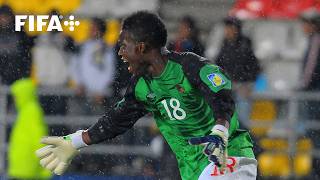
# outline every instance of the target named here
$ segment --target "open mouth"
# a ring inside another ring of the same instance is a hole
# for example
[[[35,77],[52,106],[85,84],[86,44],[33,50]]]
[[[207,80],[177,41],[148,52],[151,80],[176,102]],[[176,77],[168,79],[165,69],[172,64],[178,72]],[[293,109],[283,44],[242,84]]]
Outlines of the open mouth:
[[[121,56],[121,60],[126,63],[128,63],[127,59],[126,59],[122,57]]]
[[[128,71],[131,72],[132,72],[132,68],[128,60],[123,57],[122,58],[121,57],[122,61],[128,65]]]

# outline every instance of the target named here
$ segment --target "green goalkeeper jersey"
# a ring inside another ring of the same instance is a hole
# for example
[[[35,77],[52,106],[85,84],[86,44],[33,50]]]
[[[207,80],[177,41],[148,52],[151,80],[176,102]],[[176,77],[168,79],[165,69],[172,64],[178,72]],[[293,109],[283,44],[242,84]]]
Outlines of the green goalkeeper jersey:
[[[255,158],[252,149],[253,146],[248,132],[239,129],[237,114],[234,109],[234,103],[231,97],[231,82],[218,66],[211,64],[205,59],[192,53],[168,53],[168,61],[164,70],[159,77],[146,76],[134,77],[123,100],[119,103],[115,109],[110,111],[89,129],[89,135],[95,142],[99,142],[104,139],[112,138],[124,132],[132,126],[137,120],[148,112],[152,113],[159,129],[175,154],[177,159],[180,172],[182,179],[197,179],[205,167],[210,163],[207,158],[203,153],[203,146],[188,145],[188,138],[209,135],[213,126],[215,125],[215,119],[220,118],[229,120],[230,124],[229,131],[228,156],[246,157]]]

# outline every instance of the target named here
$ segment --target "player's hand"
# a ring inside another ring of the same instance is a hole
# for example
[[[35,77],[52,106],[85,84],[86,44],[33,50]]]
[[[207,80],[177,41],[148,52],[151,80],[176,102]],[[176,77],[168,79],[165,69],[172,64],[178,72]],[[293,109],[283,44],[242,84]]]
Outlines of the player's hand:
[[[198,137],[190,138],[189,140],[189,144],[194,145],[205,145],[205,146],[203,151],[206,156],[208,156],[209,161],[212,162],[219,167],[221,168],[219,169],[224,169],[226,166],[227,155],[228,135],[228,129],[221,125],[215,125],[212,130],[212,132],[210,135],[202,137]]]
[[[73,158],[80,152],[79,149],[87,145],[83,143],[82,138],[82,131],[77,131],[76,133],[61,137],[55,137],[53,136],[49,137],[45,137],[41,139],[41,143],[48,145],[36,151],[36,155],[41,159],[40,162],[41,166],[49,170],[58,175],[60,175],[64,173],[67,169]]]

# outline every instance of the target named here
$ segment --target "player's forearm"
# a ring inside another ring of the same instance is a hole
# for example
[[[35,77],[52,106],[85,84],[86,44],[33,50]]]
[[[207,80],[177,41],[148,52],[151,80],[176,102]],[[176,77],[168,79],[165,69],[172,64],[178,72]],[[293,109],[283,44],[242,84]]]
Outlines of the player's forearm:
[[[231,90],[229,90],[223,89],[217,93],[211,94],[211,97],[209,93],[209,97],[206,98],[208,103],[212,109],[214,113],[214,118],[218,121],[223,125],[225,124],[225,121],[229,122],[233,115],[234,114],[235,106],[234,99],[233,101]]]
[[[83,139],[86,144],[96,144],[109,139],[112,139],[117,136],[124,133],[128,130],[132,128],[136,121],[146,114],[146,111],[144,111],[144,107],[139,104],[133,103],[129,100],[121,105],[105,113],[105,115],[103,116],[83,134]]]
[[[111,139],[125,132],[132,127],[134,123],[128,122],[124,122],[124,124],[116,124],[116,125],[111,122],[111,120],[102,120],[100,119],[97,123],[93,125],[87,130],[82,133],[82,140],[88,145],[95,144],[99,143],[108,139]]]
[[[117,124],[113,124],[110,119],[106,120],[105,121],[102,117],[98,122],[82,133],[82,139],[87,145],[96,144],[108,139],[112,139],[118,135],[122,134],[132,127],[135,121],[137,120],[134,120],[130,121],[128,117],[128,121],[123,121],[123,123],[122,124],[118,123]]]
[[[131,128],[136,121],[132,120],[133,119],[125,115],[127,115],[127,114],[121,111],[120,112],[112,110],[108,112],[102,117],[93,125],[89,128],[83,136],[86,139],[83,141],[88,141],[89,144],[96,144],[106,140],[111,139],[121,134],[122,134]]]

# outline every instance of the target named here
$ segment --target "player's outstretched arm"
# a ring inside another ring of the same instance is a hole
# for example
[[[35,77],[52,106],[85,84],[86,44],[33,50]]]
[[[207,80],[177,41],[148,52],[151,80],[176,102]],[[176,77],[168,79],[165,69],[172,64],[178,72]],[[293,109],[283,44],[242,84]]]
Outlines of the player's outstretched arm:
[[[58,136],[53,136],[45,137],[41,139],[41,143],[48,145],[36,151],[36,155],[40,158],[40,164],[45,168],[58,175],[60,175],[64,173],[68,167],[74,157],[79,153],[79,149],[83,148],[84,147],[88,145],[83,141],[82,136],[83,131],[81,130],[80,130],[75,133],[66,136],[56,137]]]
[[[129,86],[123,99],[115,105],[115,107],[107,111],[104,116],[100,117],[98,121],[94,124],[86,131],[81,130],[69,135],[61,137],[46,137],[41,140],[41,143],[48,145],[38,150],[36,153],[40,160],[40,164],[44,167],[48,169],[56,174],[60,175],[64,173],[74,157],[79,153],[79,149],[92,144],[97,144],[108,139],[111,139],[123,133],[132,128],[136,121],[145,115],[147,112],[145,109],[143,104],[136,100],[134,91],[137,78],[134,77],[131,82]]]

